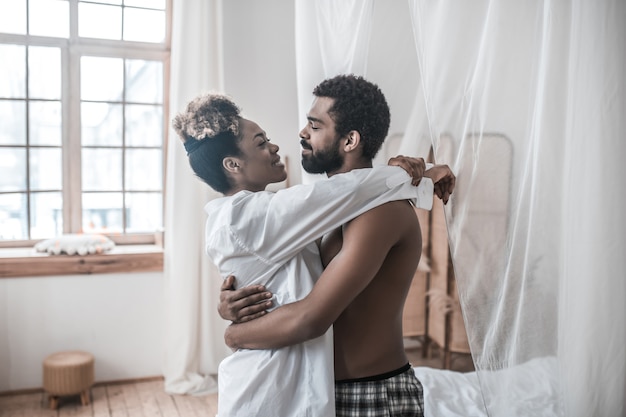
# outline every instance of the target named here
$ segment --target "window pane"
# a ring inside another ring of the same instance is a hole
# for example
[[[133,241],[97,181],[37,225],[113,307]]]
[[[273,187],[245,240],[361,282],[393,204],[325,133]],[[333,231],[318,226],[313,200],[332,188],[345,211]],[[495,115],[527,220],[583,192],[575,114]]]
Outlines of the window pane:
[[[26,106],[24,101],[0,101],[0,145],[26,145]]]
[[[30,161],[30,178],[31,190],[61,190],[62,186],[62,153],[61,148],[31,148],[29,157]]]
[[[69,2],[66,0],[29,0],[29,32],[32,35],[69,38]]]
[[[122,190],[122,153],[121,149],[107,149],[97,148],[95,149],[83,149],[82,154],[82,182],[83,190],[88,191],[118,191]]]
[[[126,193],[126,203],[128,207],[127,214],[128,212],[127,222],[128,224],[126,232],[130,233],[147,232],[153,232],[162,227],[162,193]]]
[[[162,188],[163,177],[162,176],[162,151],[159,149],[128,149],[126,155],[126,169],[125,173],[126,179],[125,185],[127,190],[142,191],[160,191]]]
[[[26,0],[13,0],[9,1],[5,0],[6,1],[0,1],[0,32],[26,35]]]
[[[2,147],[0,150],[0,192],[15,191],[26,191],[26,148],[18,148]]]
[[[135,41],[159,43],[165,41],[165,11],[161,11],[142,9],[124,8],[124,40],[129,41]]]
[[[61,100],[61,52],[59,48],[47,47],[29,47],[29,84],[28,89],[30,98]]]
[[[121,233],[123,230],[123,201],[121,193],[83,193],[82,202],[82,210],[83,232],[88,233]]]
[[[138,105],[126,105],[126,142],[128,146],[161,146],[163,141],[162,124],[162,110],[161,106]]]
[[[36,239],[49,238],[63,234],[62,196],[60,192],[35,193],[31,194],[31,238]]]
[[[122,101],[123,97],[123,60],[119,58],[87,57],[81,57],[81,100],[108,101]]]
[[[97,0],[98,3],[110,4],[115,5],[122,5],[123,1],[124,0]],[[93,2],[93,0],[86,0],[89,2]],[[82,1],[84,0],[79,0]]]
[[[30,109],[30,145],[46,145],[61,146],[62,142],[62,107],[60,102],[42,102],[32,101],[29,103]]]
[[[121,7],[86,3],[79,3],[78,15],[79,21],[79,27],[78,31],[80,37],[120,40],[122,33],[122,12]]]
[[[24,46],[18,45],[6,45],[0,44],[0,55],[2,58],[0,61],[0,87],[0,97],[13,98],[26,98],[26,50]]]
[[[122,131],[123,119],[122,115],[123,108],[121,104],[96,103],[81,103],[81,127],[82,135],[81,139],[83,145],[121,146],[123,142],[122,139]]]
[[[28,239],[27,228],[28,228],[27,219],[27,206],[25,193],[15,193],[13,194],[0,194],[0,239],[5,240],[14,240]]]
[[[124,4],[127,6],[132,6],[148,8],[164,10],[165,8],[165,0],[124,0]]]
[[[163,66],[162,62],[138,60],[126,60],[126,100],[130,102],[158,104],[162,103],[163,99]]]

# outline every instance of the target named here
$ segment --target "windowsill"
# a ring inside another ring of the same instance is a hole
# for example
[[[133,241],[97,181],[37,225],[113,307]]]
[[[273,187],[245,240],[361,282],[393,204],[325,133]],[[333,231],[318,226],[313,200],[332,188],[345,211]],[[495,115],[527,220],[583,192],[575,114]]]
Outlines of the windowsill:
[[[80,275],[114,273],[143,272],[158,272],[163,271],[163,248],[156,245],[117,245],[110,251],[103,254],[85,255],[52,255],[37,252],[32,248],[12,248],[0,249],[0,278],[65,275]]]

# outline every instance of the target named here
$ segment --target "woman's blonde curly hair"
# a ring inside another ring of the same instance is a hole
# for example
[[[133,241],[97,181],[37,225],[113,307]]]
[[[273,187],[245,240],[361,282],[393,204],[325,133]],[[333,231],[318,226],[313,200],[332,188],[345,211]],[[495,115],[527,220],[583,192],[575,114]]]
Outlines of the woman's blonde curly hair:
[[[197,97],[189,102],[184,112],[179,113],[173,120],[173,128],[184,142],[191,139],[201,140],[215,137],[224,132],[230,132],[235,136],[239,136],[239,120],[241,117],[241,111],[237,105],[228,97],[224,95],[215,93],[209,93]]]

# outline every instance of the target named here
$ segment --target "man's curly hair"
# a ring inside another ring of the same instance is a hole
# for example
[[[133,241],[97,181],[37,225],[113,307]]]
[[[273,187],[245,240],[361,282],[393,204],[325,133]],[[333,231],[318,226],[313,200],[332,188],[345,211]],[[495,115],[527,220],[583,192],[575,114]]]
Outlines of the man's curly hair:
[[[237,143],[240,141],[239,123],[242,117],[240,108],[227,96],[213,93],[209,93],[197,97],[189,102],[185,110],[174,117],[172,126],[181,139],[187,151],[190,164],[195,174],[201,179],[218,192],[225,193],[231,189],[232,185],[223,167],[222,162],[225,157],[242,155]]]
[[[336,133],[342,137],[352,130],[358,131],[361,136],[364,158],[373,159],[380,149],[384,140],[387,135],[390,124],[390,110],[384,95],[378,86],[366,80],[362,76],[351,75],[339,75],[323,81],[312,92],[317,97],[328,97],[334,99],[334,103],[329,112],[336,125]]]

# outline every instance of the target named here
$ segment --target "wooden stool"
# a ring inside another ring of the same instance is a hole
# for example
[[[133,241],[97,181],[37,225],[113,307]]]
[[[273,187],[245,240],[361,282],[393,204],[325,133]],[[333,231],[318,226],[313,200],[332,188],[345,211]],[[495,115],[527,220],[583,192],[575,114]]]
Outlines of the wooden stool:
[[[43,363],[43,381],[44,389],[49,395],[49,405],[52,410],[58,408],[58,400],[59,396],[75,395],[80,394],[82,405],[89,405],[89,391],[94,381],[94,358],[92,354],[80,351],[66,351],[52,354],[46,357]]]

